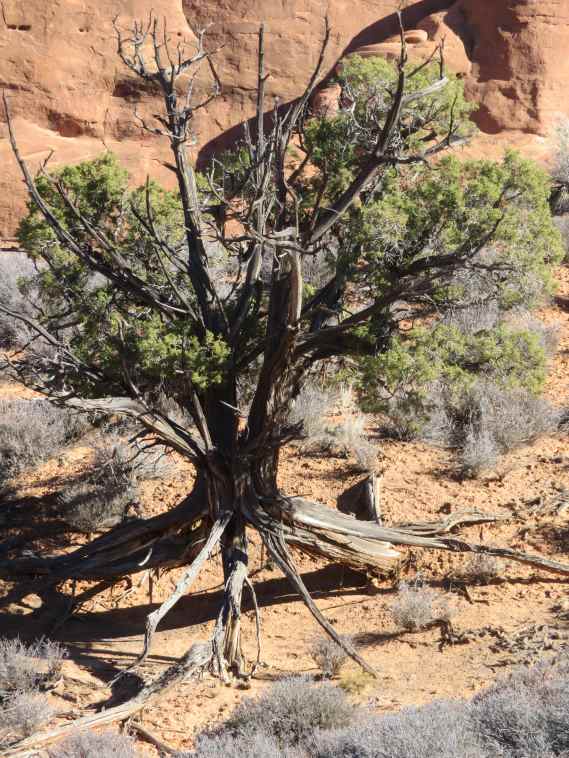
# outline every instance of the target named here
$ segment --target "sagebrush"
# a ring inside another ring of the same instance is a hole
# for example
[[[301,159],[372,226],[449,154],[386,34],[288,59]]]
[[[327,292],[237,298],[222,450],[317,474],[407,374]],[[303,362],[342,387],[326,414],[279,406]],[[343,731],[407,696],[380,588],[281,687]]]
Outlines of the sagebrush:
[[[453,610],[447,598],[439,592],[424,586],[419,583],[413,584],[402,582],[399,586],[396,599],[391,603],[390,608],[393,618],[397,626],[407,630],[418,630],[429,626],[438,621],[449,621],[453,614]]]
[[[2,725],[8,729],[10,734],[19,737],[28,737],[47,724],[54,715],[54,710],[50,704],[46,695],[42,693],[31,691],[16,692],[4,700],[0,708],[0,718]]]
[[[473,700],[469,709],[469,717],[472,731],[477,734],[489,755],[502,755],[508,758],[539,758],[568,755],[569,749],[569,657],[566,653],[556,659],[543,662],[529,669],[520,669],[479,694]]]
[[[141,481],[166,477],[172,472],[173,468],[170,458],[166,456],[163,445],[140,450],[115,435],[101,435],[95,442],[94,456],[90,469],[79,479],[66,485],[59,496],[64,509],[64,519],[71,527],[80,531],[91,532],[109,528],[123,520],[130,506],[137,504],[139,497],[138,487]]]
[[[260,732],[274,739],[279,746],[295,746],[307,743],[314,731],[318,729],[325,730],[345,726],[354,718],[354,707],[341,690],[328,683],[318,684],[301,677],[283,679],[276,683],[266,692],[256,699],[243,701],[224,724],[222,729],[238,736],[245,736]]]
[[[26,644],[18,638],[12,639],[0,638],[0,694],[21,691],[29,691],[37,689],[40,685],[54,681],[59,676],[66,653],[64,648],[56,642],[44,639],[30,644]]]
[[[56,406],[43,399],[15,400],[0,399],[0,485],[28,469],[36,466],[59,453],[65,445],[87,431],[89,424],[87,417]]]
[[[423,708],[405,709],[395,714],[369,717],[344,729],[326,733],[317,733],[310,754],[311,758],[490,758],[478,745],[469,728],[467,715],[463,704],[446,701],[439,701]]]
[[[469,583],[476,584],[488,584],[498,579],[502,575],[504,567],[503,562],[493,556],[478,553],[470,556],[462,566],[453,573],[456,578]]]
[[[140,755],[135,748],[134,740],[130,736],[109,730],[99,732],[87,731],[77,732],[58,744],[49,749],[49,758],[136,758]]]
[[[464,434],[462,457],[462,469],[465,474],[475,476],[494,466],[498,455],[509,451],[525,443],[530,442],[540,435],[556,431],[559,425],[560,416],[559,411],[551,406],[546,400],[536,396],[524,389],[507,389],[492,382],[477,382],[465,395],[460,408],[460,417],[467,420],[461,430],[455,429],[455,434]]]
[[[256,732],[248,735],[235,735],[231,733],[223,733],[215,735],[203,735],[197,738],[195,750],[187,753],[181,753],[177,758],[256,758],[257,756],[265,758],[294,758],[294,754],[301,758],[301,753],[292,748],[282,748],[273,737],[262,732]]]
[[[355,397],[350,387],[342,387],[338,390],[320,388],[312,384],[308,384],[301,391],[293,403],[290,418],[291,423],[296,424],[300,427],[302,436],[301,449],[310,450],[330,451],[340,455],[351,456],[359,469],[363,471],[374,471],[377,461],[377,448],[367,439],[365,427],[368,421],[365,415],[358,410]]]
[[[338,675],[348,659],[346,652],[333,640],[327,637],[317,637],[311,644],[309,649],[311,657],[322,673],[323,677],[333,677]]]
[[[438,700],[421,707],[405,708],[396,713],[377,715],[361,707],[354,708],[343,725],[325,724],[323,729],[313,720],[314,728],[302,730],[301,738],[292,744],[277,733],[272,718],[258,719],[258,706],[275,702],[266,695],[248,703],[254,706],[255,722],[248,730],[243,719],[237,732],[231,719],[220,726],[215,735],[199,735],[195,752],[186,755],[198,758],[256,758],[261,755],[271,758],[566,758],[569,753],[569,658],[566,654],[543,662],[532,668],[520,669],[478,694],[471,700]]]
[[[35,270],[33,262],[23,252],[5,252],[0,254],[0,301],[6,304],[11,310],[28,315],[33,316],[34,310],[30,302],[29,293],[25,294],[20,291],[19,284],[33,277]],[[33,335],[32,331],[22,322],[0,312],[0,349],[14,349],[24,347]]]

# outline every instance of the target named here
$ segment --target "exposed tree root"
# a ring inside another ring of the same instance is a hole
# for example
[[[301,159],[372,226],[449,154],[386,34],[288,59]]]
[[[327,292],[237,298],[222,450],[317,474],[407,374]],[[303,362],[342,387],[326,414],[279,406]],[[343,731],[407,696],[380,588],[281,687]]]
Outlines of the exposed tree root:
[[[170,755],[178,755],[179,751],[171,747],[158,738],[141,724],[135,721],[129,721],[129,729],[136,732],[144,739],[159,749],[161,755],[165,754]]]
[[[290,556],[289,545],[306,552],[358,567],[394,568],[400,556],[393,546],[410,546],[459,552],[473,552],[503,557],[569,577],[569,565],[504,548],[468,543],[457,538],[444,536],[457,526],[495,521],[500,517],[471,512],[457,513],[437,522],[384,527],[370,521],[361,521],[302,498],[276,498],[264,501],[253,495],[240,503],[246,522],[259,531],[271,557],[299,593],[317,622],[362,668],[375,675],[374,671],[349,643],[341,638],[315,605]],[[163,543],[183,533],[185,542],[179,549],[178,559],[193,553],[196,557],[168,599],[148,619],[144,650],[138,664],[147,656],[157,624],[189,588],[230,522],[230,513],[215,522],[206,539],[195,525],[198,520],[207,518],[203,502],[190,498],[173,511],[146,521],[131,522],[115,529],[70,555],[41,561],[34,559],[0,563],[0,568],[6,574],[33,575],[39,565],[45,582],[56,583],[68,578],[100,575],[105,559],[111,568],[126,567],[125,552],[141,569],[153,565]],[[246,676],[240,646],[240,622],[242,590],[245,584],[252,590],[256,618],[258,645],[257,661],[260,659],[260,628],[258,608],[252,587],[247,576],[247,555],[235,547],[230,554],[223,604],[210,642],[192,647],[182,659],[128,701],[96,714],[83,717],[72,723],[26,739],[11,747],[5,754],[6,758],[28,755],[33,750],[74,730],[92,727],[131,717],[153,697],[184,677],[192,675],[210,666],[225,680],[231,667],[240,676]],[[73,608],[106,588],[110,580],[105,580],[75,598]],[[145,562],[138,558],[151,553]],[[25,584],[29,592],[33,583]]]
[[[387,546],[386,551],[391,550],[398,555],[392,546],[411,546],[455,552],[468,552],[481,553],[509,559],[545,570],[569,576],[569,565],[542,557],[504,548],[469,543],[452,537],[423,536],[427,534],[445,534],[460,523],[478,523],[497,519],[476,515],[466,516],[462,514],[434,524],[407,524],[402,527],[382,527],[370,522],[363,522],[332,510],[320,504],[300,498],[290,498],[271,503],[272,522],[271,531],[282,530],[286,541],[303,549],[305,541],[309,548],[310,544],[306,537],[306,532],[318,537],[315,551],[323,555],[328,541],[334,538],[354,539],[371,543],[378,542]],[[279,509],[275,512],[275,506],[278,502]]]
[[[252,677],[261,663],[261,655],[262,651],[261,638],[261,628],[260,613],[256,593],[252,582],[248,576],[245,580],[245,584],[248,588],[250,592],[253,604],[255,616],[256,635],[257,645],[257,655],[255,663],[253,665],[251,672]]]
[[[349,513],[361,520],[368,520],[373,521],[381,526],[382,522],[381,493],[382,477],[373,472],[339,495],[337,499],[337,507],[340,512]]]
[[[207,498],[198,496],[194,492],[172,510],[154,517],[126,522],[74,551],[61,556],[44,558],[24,558],[0,561],[0,575],[7,578],[24,577],[46,577],[45,586],[69,579],[92,579],[96,580],[115,579],[157,567],[163,568],[187,565],[207,535],[206,520],[208,516]]]
[[[294,564],[282,536],[261,530],[262,537],[272,558],[299,593],[308,608],[316,620],[333,640],[356,662],[366,671],[376,678],[377,673],[357,652],[353,645],[348,641],[340,636],[319,610],[313,600]]]
[[[138,712],[145,706],[158,694],[163,694],[174,685],[184,679],[197,675],[210,665],[213,654],[212,642],[194,644],[182,658],[170,667],[161,675],[145,686],[132,698],[125,702],[94,714],[84,716],[69,723],[44,732],[35,734],[14,744],[3,752],[3,758],[22,758],[35,755],[40,748],[50,743],[70,735],[78,730],[93,728],[128,719]]]
[[[94,586],[90,587],[77,596],[72,597],[68,606],[64,613],[59,615],[49,632],[50,636],[55,634],[66,622],[82,605],[108,589],[114,586],[114,580],[104,581],[98,583]]]
[[[468,543],[453,537],[441,536],[461,525],[495,521],[499,517],[470,512],[454,514],[438,522],[384,527],[370,521],[360,521],[303,498],[277,498],[266,501],[251,498],[241,504],[246,521],[259,531],[271,557],[299,593],[315,619],[332,638],[365,670],[375,675],[375,671],[346,640],[342,639],[316,606],[290,556],[289,545],[306,552],[360,567],[395,567],[399,554],[393,546],[411,546],[460,552],[474,552],[503,557],[549,571],[569,576],[569,565],[508,549]],[[147,704],[156,694],[161,693],[183,678],[211,667],[226,680],[230,666],[241,676],[245,675],[240,648],[240,622],[242,590],[245,585],[251,588],[256,617],[258,644],[257,662],[260,660],[260,627],[258,607],[247,573],[247,556],[234,549],[225,586],[224,600],[210,642],[192,646],[186,655],[128,701],[96,714],[85,716],[71,723],[22,740],[4,753],[5,758],[18,758],[33,754],[39,747],[79,729],[90,728],[129,718]],[[122,548],[132,556],[152,550],[166,537],[205,517],[204,506],[192,498],[191,505],[186,501],[173,511],[146,521],[130,523],[118,528],[69,555],[40,562],[51,582],[57,582],[74,575],[88,575],[106,558],[114,557]],[[227,514],[214,523],[206,540],[189,539],[180,555],[188,555],[188,543],[193,549],[200,544],[197,555],[169,598],[148,619],[144,650],[138,664],[147,656],[157,624],[189,588],[230,522],[231,515]],[[73,600],[76,606],[106,588],[110,582],[103,581]],[[28,575],[35,572],[27,559],[11,567]],[[8,574],[8,567],[2,563],[0,567]]]
[[[143,652],[131,667],[127,671],[134,669],[146,659],[150,651],[153,636],[159,623],[189,589],[197,577],[202,567],[207,560],[218,543],[231,517],[232,513],[228,513],[214,523],[207,540],[194,560],[178,582],[172,594],[162,603],[158,609],[148,615],[146,623],[146,628]]]
[[[247,678],[251,675],[245,670],[245,663],[241,649],[241,612],[243,588],[248,576],[247,555],[238,549],[232,549],[230,563],[228,567],[228,575],[225,585],[223,602],[216,623],[213,639],[214,662],[219,676],[225,681],[229,681],[228,669],[232,668],[239,678]]]
[[[455,529],[459,527],[479,524],[494,523],[502,520],[506,520],[508,516],[493,514],[486,514],[475,511],[461,511],[450,514],[447,518],[432,522],[400,523],[394,524],[392,528],[415,535],[421,535],[426,537],[433,536],[438,536],[450,533]]]

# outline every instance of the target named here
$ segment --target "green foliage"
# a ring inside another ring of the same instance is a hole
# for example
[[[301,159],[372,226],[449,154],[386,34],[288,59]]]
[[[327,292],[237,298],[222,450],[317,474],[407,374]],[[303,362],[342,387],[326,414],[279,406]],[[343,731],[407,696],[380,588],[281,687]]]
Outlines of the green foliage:
[[[501,384],[538,393],[545,375],[545,355],[537,335],[501,325],[468,336],[440,322],[448,310],[473,303],[496,302],[501,313],[516,307],[532,308],[554,290],[553,267],[563,259],[563,246],[549,209],[550,180],[545,171],[512,151],[500,162],[442,157],[438,162],[388,167],[346,216],[344,224],[336,228],[338,251],[337,268],[347,283],[345,305],[349,314],[354,293],[369,304],[385,301],[386,307],[352,330],[354,348],[371,354],[360,360],[357,378],[367,410],[382,409],[395,393],[415,433],[423,425],[428,414],[429,385],[442,381],[457,397],[465,392],[479,374],[491,374]],[[343,103],[350,102],[355,118],[344,108],[335,117],[315,119],[308,127],[307,144],[318,172],[310,181],[303,200],[309,208],[328,177],[325,199],[346,188],[358,171],[364,150],[378,138],[373,125],[381,123],[392,102],[398,76],[394,66],[380,57],[364,59],[354,56],[344,64],[340,75]],[[408,141],[399,134],[392,149],[403,158],[445,136],[450,118],[460,123],[473,108],[465,101],[461,81],[451,77],[448,86],[402,107],[402,131],[414,134]],[[406,303],[410,320],[426,325],[403,335],[389,305],[399,298]],[[409,96],[434,84],[440,72],[433,63],[407,82]],[[464,136],[470,131],[466,125],[458,133]]]
[[[36,186],[42,198],[48,202],[54,214],[77,239],[82,240],[86,238],[86,232],[57,190],[54,182],[58,181],[66,188],[69,198],[78,211],[86,215],[93,224],[103,224],[108,230],[117,224],[127,191],[128,175],[112,153],[106,153],[97,158],[74,165],[68,165],[54,172],[51,180],[48,176],[40,175],[36,181]],[[55,235],[31,199],[28,205],[28,214],[21,222],[18,233],[19,242],[31,254],[39,254],[46,242],[56,242]]]
[[[169,321],[144,303],[130,297],[109,279],[97,275],[71,251],[61,245],[38,209],[30,202],[27,215],[21,222],[18,235],[20,242],[30,257],[47,263],[33,281],[45,306],[45,317],[52,330],[56,330],[56,314],[71,307],[76,318],[74,328],[64,335],[76,356],[103,371],[108,379],[107,392],[119,386],[125,361],[131,366],[131,375],[144,391],[185,372],[199,390],[222,381],[229,350],[222,338],[209,332],[199,338],[191,321]],[[183,215],[178,196],[151,182],[146,186],[128,190],[127,173],[120,166],[116,157],[109,153],[98,158],[58,170],[51,179],[40,177],[37,183],[38,190],[62,224],[80,244],[90,239],[88,233],[62,198],[55,183],[59,181],[76,207],[92,223],[101,227],[109,240],[119,248],[122,259],[130,271],[167,302],[173,298],[171,283],[192,303],[194,294],[181,264],[175,265],[158,248],[149,230],[152,225],[159,236],[174,250],[182,248],[184,241]],[[116,268],[112,255],[101,245],[93,255]],[[74,386],[85,394],[92,390],[82,377],[74,377]],[[30,286],[30,280],[21,283],[22,289]]]
[[[501,162],[443,157],[432,162],[400,162],[441,142],[457,124],[453,138],[466,136],[472,131],[466,119],[474,107],[464,99],[462,81],[450,75],[446,86],[439,86],[440,69],[435,61],[419,69],[409,68],[400,121],[386,150],[386,163],[325,239],[320,250],[310,250],[303,258],[303,296],[305,304],[335,275],[335,297],[321,318],[337,317],[340,322],[360,307],[374,313],[344,333],[338,354],[357,353],[362,400],[369,410],[383,407],[386,397],[404,388],[405,401],[420,421],[425,415],[427,386],[437,380],[458,395],[467,391],[478,375],[490,375],[504,386],[538,392],[545,374],[545,354],[536,336],[502,323],[468,335],[444,322],[445,313],[472,303],[496,302],[501,314],[519,305],[530,308],[554,288],[552,268],[563,256],[562,243],[549,210],[550,180],[544,171],[511,151]],[[51,179],[39,177],[37,189],[79,245],[92,245],[92,266],[61,245],[33,203],[19,229],[19,241],[33,259],[46,263],[32,282],[42,303],[44,323],[65,339],[77,357],[105,372],[107,392],[121,391],[127,364],[131,379],[142,392],[184,387],[188,377],[199,392],[225,382],[242,355],[262,356],[270,289],[259,282],[231,349],[221,335],[222,328],[205,329],[198,318],[170,316],[112,281],[125,268],[167,306],[197,303],[187,268],[186,233],[179,197],[153,184],[132,190],[115,157],[109,154],[54,173],[75,205],[121,251],[118,262],[103,244],[94,243]],[[316,205],[325,208],[358,174],[377,139],[395,96],[398,74],[395,65],[383,59],[352,56],[343,65],[338,77],[342,90],[342,107],[335,116],[307,120],[303,145],[308,151],[310,170],[291,179],[291,191],[280,197],[274,182],[280,168],[274,164],[261,181],[267,189],[266,203],[257,203],[259,177],[251,162],[255,151],[242,144],[214,160],[207,175],[197,175],[198,194],[207,214],[216,203],[245,220],[241,225],[278,230],[317,219]],[[243,265],[254,249],[249,241],[207,249],[213,285],[228,293],[223,318],[231,319],[237,309]],[[406,305],[409,321],[423,325],[403,335],[394,306],[397,302]],[[260,360],[245,365],[237,383],[255,386]],[[65,380],[82,393],[99,392],[84,376],[71,376]],[[263,271],[271,271],[274,251],[265,245]],[[62,326],[61,313],[72,314],[72,327]],[[172,255],[154,239],[148,227],[153,227]],[[101,264],[109,269],[111,276],[93,275]],[[325,355],[335,355],[326,345]]]
[[[387,303],[398,288],[409,309],[409,317],[424,325],[402,333],[387,307],[373,320],[353,331],[356,336],[365,339],[373,355],[360,359],[362,399],[367,410],[385,410],[390,398],[398,397],[398,412],[407,418],[409,435],[416,434],[428,420],[430,387],[434,381],[442,382],[456,400],[465,394],[478,375],[491,376],[501,387],[526,389],[533,394],[539,393],[546,374],[546,355],[538,334],[503,324],[503,314],[515,307],[533,308],[554,289],[553,268],[562,259],[562,245],[548,208],[549,181],[543,170],[512,152],[500,163],[481,160],[461,162],[452,157],[442,159],[434,168],[425,166],[390,174],[378,196],[353,213],[341,262],[350,281],[373,302],[385,296]],[[444,314],[456,308],[462,309],[473,303],[497,304],[498,314],[497,324],[468,334],[443,322]],[[385,336],[391,320],[391,337]]]
[[[247,178],[252,167],[251,157],[246,147],[239,145],[235,148],[226,150],[214,159],[206,176],[202,174],[197,174],[198,188],[207,196],[211,195],[210,182],[217,187],[221,196],[231,197],[246,194],[247,188]]]
[[[418,277],[437,265],[437,256],[448,256],[431,294],[443,308],[468,296],[467,285],[448,277],[447,272],[456,273],[472,258],[481,272],[492,266],[497,274],[487,278],[488,284],[495,288],[504,308],[520,304],[531,307],[542,292],[553,288],[551,268],[561,260],[563,254],[560,236],[552,220],[548,205],[549,183],[547,175],[534,164],[510,152],[501,163],[483,160],[461,162],[452,157],[443,158],[435,167],[423,166],[397,174],[393,172],[382,189],[381,196],[370,200],[353,218],[350,225],[350,264],[365,261],[365,283],[374,288],[376,295],[393,285],[393,274],[412,272]]]
[[[35,183],[39,193],[49,205],[54,216],[81,245],[88,237],[88,233],[69,206],[64,201],[57,189],[56,182],[64,186],[77,211],[84,214],[94,224],[100,225],[112,235],[119,222],[126,195],[128,176],[114,155],[107,153],[95,159],[57,170],[51,178],[45,175],[39,176]],[[54,310],[71,294],[80,297],[86,288],[90,273],[73,253],[59,244],[56,235],[34,202],[30,200],[28,204],[28,214],[21,220],[17,234],[19,243],[34,261],[47,260],[48,265],[39,276],[36,282],[45,296],[45,302]]]
[[[203,389],[209,385],[221,383],[223,376],[223,369],[228,356],[228,349],[224,340],[208,331],[202,341],[183,323],[166,324],[157,313],[142,310],[133,321],[128,321],[120,311],[112,307],[109,302],[109,290],[96,292],[86,305],[85,310],[91,317],[80,335],[71,341],[77,355],[111,375],[119,376],[122,360],[126,359],[130,365],[137,367],[138,372],[148,381],[158,382],[175,376],[177,371],[187,371],[196,387]],[[107,338],[101,341],[101,326]]]
[[[312,162],[320,171],[311,181],[316,192],[320,187],[325,176],[328,181],[326,196],[331,196],[347,187],[356,174],[362,157],[377,140],[387,113],[392,105],[397,86],[398,73],[394,65],[381,57],[365,58],[351,55],[342,65],[338,80],[342,88],[342,101],[352,105],[334,116],[313,119],[306,127],[306,146],[310,153]],[[450,74],[446,86],[435,90],[430,95],[414,100],[413,95],[436,84],[440,77],[439,64],[431,63],[406,80],[406,101],[401,108],[401,129],[396,134],[397,149],[403,154],[425,147],[448,133],[450,119],[455,124],[462,124],[458,136],[466,136],[472,132],[472,125],[466,119],[475,107],[465,100],[462,81]],[[314,199],[310,193],[306,199],[308,204]],[[407,74],[412,73],[413,67],[408,66]]]
[[[137,216],[146,217],[146,193],[148,189],[154,224],[159,234],[173,245],[182,241],[183,218],[180,204],[176,194],[166,191],[153,182],[132,191],[128,190],[128,175],[113,154],[106,153],[100,157],[58,170],[50,177],[40,176],[36,183],[38,191],[57,219],[80,245],[91,239],[89,232],[70,207],[66,204],[57,188],[59,183],[79,213],[83,214],[92,226],[101,228],[111,244],[119,244],[123,259],[137,275],[142,276],[148,271],[162,285],[166,283],[156,258],[156,251],[149,234]],[[59,243],[53,231],[38,208],[30,200],[27,216],[22,219],[18,231],[18,239],[23,249],[35,260],[43,259],[49,264],[40,277],[40,282],[48,300],[65,300],[70,294],[80,299],[88,287],[91,270],[71,251]],[[104,261],[110,262],[109,254],[104,247],[96,249]]]
[[[481,375],[490,379],[498,385],[510,390],[522,389],[534,394],[539,394],[546,376],[547,355],[538,335],[530,330],[517,329],[505,324],[473,334],[466,334],[457,327],[439,323],[432,328],[420,327],[396,336],[387,350],[375,356],[362,358],[359,363],[359,386],[362,403],[365,409],[372,412],[385,412],[389,410],[392,399],[397,398],[397,413],[407,419],[406,436],[416,436],[427,422],[432,410],[431,386],[436,382],[445,387],[448,404],[459,408]]]
[[[398,335],[393,339],[390,349],[378,356],[362,358],[361,365],[364,373],[363,386],[377,385],[377,378],[390,393],[395,393],[400,386],[424,385],[436,379],[444,379],[448,384],[467,387],[472,383],[474,377],[482,373],[502,377],[505,384],[511,387],[522,387],[536,393],[541,389],[545,376],[546,355],[538,336],[530,331],[518,330],[503,324],[491,330],[484,330],[475,334],[466,334],[456,327],[438,323],[434,328],[418,327],[405,335]]]

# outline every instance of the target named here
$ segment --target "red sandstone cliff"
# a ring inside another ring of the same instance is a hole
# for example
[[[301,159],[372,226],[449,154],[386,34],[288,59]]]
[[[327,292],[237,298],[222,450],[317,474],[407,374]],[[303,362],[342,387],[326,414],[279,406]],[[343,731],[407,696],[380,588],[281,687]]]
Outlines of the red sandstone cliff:
[[[172,177],[161,161],[167,158],[167,145],[143,133],[132,112],[147,116],[160,107],[154,92],[129,76],[116,56],[112,20],[119,12],[123,25],[134,17],[144,17],[152,7],[158,16],[167,18],[171,37],[193,39],[193,29],[211,24],[210,45],[224,44],[217,57],[224,93],[196,121],[199,148],[251,115],[254,99],[256,31],[261,19],[267,23],[268,63],[271,74],[269,93],[286,100],[300,93],[316,58],[327,8],[333,29],[333,39],[328,53],[330,70],[342,55],[358,50],[385,55],[393,54],[394,44],[388,40],[397,31],[393,14],[399,0],[49,0],[0,0],[0,88],[7,89],[23,154],[29,159],[40,160],[54,149],[53,165],[94,156],[107,147],[117,152],[137,180],[142,181],[148,172],[167,183]],[[503,141],[519,140],[519,135],[545,135],[560,112],[569,114],[569,102],[562,97],[569,80],[569,1],[565,0],[424,0],[407,4],[405,27],[418,30],[413,46],[415,55],[424,55],[444,36],[449,66],[464,74],[468,95],[481,105],[476,119],[483,132],[500,135]],[[12,236],[26,196],[5,139],[0,139],[0,238]],[[0,124],[0,138],[5,138],[5,127]]]

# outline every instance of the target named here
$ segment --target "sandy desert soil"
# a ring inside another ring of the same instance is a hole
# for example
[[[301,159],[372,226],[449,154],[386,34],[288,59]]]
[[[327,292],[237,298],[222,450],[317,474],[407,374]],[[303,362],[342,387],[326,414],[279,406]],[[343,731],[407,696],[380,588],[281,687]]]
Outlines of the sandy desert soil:
[[[462,586],[451,578],[465,559],[452,553],[406,550],[400,576],[378,580],[301,556],[296,558],[306,583],[321,610],[340,633],[353,636],[362,653],[380,674],[377,681],[362,678],[351,663],[342,675],[342,683],[358,691],[351,696],[380,712],[444,697],[467,697],[510,668],[569,645],[569,625],[559,619],[559,610],[567,607],[567,582],[560,577],[516,564],[505,565],[503,578],[487,586]],[[463,530],[467,540],[541,553],[569,562],[569,437],[562,434],[542,438],[502,458],[496,472],[475,481],[456,478],[451,453],[424,445],[377,439],[383,481],[383,514],[385,522],[434,520],[453,510],[472,509],[504,516],[499,523]],[[249,685],[226,686],[209,676],[177,687],[145,709],[140,720],[157,737],[177,749],[190,748],[195,732],[223,717],[244,697],[257,694],[270,682],[289,673],[317,673],[308,648],[320,631],[300,600],[276,571],[262,566],[259,542],[253,534],[251,568],[262,612],[262,667]],[[64,667],[64,688],[52,697],[64,720],[86,706],[109,698],[108,682],[140,652],[146,615],[168,596],[180,571],[172,571],[139,586],[118,585],[95,599],[54,634],[70,651]],[[219,604],[221,573],[215,559],[203,571],[192,596],[184,598],[162,623],[143,674],[158,674],[195,641],[209,637]],[[419,574],[427,585],[447,591],[456,611],[454,626],[461,643],[442,646],[439,628],[413,633],[398,632],[389,613],[399,579],[413,579]],[[338,495],[361,477],[348,459],[302,454],[294,446],[284,452],[281,479],[283,492],[303,494],[334,507]],[[560,286],[556,303],[541,312],[542,319],[559,327],[559,348],[552,364],[545,395],[556,405],[569,406],[569,270],[559,271]],[[62,604],[32,595],[0,614],[0,634],[32,638],[52,629],[61,612]],[[39,495],[57,489],[63,481],[78,475],[89,459],[90,449],[84,446],[70,450],[20,479],[17,486],[22,493]],[[172,506],[189,490],[193,471],[183,464],[165,481],[145,483],[142,504],[149,515]],[[244,615],[244,646],[250,659],[255,658],[254,618],[249,604]],[[0,397],[22,395],[15,385],[1,384]],[[61,540],[46,539],[43,548],[62,549]],[[141,750],[151,756],[155,749],[141,741]]]

